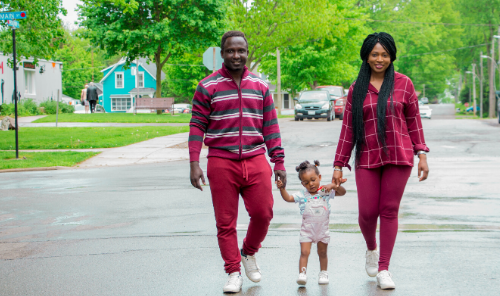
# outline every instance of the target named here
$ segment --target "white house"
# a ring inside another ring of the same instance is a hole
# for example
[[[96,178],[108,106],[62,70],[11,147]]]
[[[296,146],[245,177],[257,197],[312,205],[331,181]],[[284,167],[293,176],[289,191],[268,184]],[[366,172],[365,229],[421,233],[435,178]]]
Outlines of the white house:
[[[17,90],[20,95],[21,99],[26,99],[30,98],[39,103],[48,99],[52,99],[56,100],[59,91],[60,99],[62,98],[62,62],[50,61],[39,59],[38,65],[34,64],[33,59],[18,59],[17,82]],[[14,76],[12,68],[8,66],[8,61],[13,56],[0,54],[0,104],[13,102],[14,84]]]

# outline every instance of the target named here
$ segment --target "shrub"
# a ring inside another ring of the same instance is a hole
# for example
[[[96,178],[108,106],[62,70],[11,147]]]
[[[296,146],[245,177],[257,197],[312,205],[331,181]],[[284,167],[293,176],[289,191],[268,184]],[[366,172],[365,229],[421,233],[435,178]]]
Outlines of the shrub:
[[[56,114],[56,101],[53,101],[47,100],[41,103],[40,102],[40,107],[44,107],[46,115],[47,114]],[[61,102],[59,102],[59,112],[62,113],[73,113],[74,111],[74,106]]]
[[[37,104],[31,99],[23,99],[25,100],[21,100],[18,104],[18,115],[21,116],[26,116],[39,115],[40,113]],[[15,104],[10,103],[12,104],[2,104],[1,107],[1,114],[7,116],[15,116]]]

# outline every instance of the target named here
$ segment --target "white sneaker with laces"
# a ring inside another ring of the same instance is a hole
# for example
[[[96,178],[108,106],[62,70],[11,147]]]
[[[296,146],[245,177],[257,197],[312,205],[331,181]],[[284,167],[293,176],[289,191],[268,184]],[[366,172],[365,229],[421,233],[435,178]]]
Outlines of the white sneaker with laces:
[[[300,273],[298,278],[296,282],[298,283],[296,284],[302,285],[306,285],[307,282],[306,267],[303,267],[302,270],[302,272]]]
[[[241,261],[244,267],[247,277],[253,282],[260,282],[261,278],[261,272],[259,267],[257,264],[255,256],[245,255],[241,249]]]
[[[395,289],[395,284],[393,280],[392,279],[392,275],[389,271],[385,270],[381,270],[377,275],[377,283],[380,288],[384,290],[389,289]]]
[[[373,277],[377,276],[378,270],[378,268],[379,254],[377,250],[372,250],[374,251],[367,250],[366,253],[365,258],[366,256],[366,262],[365,267],[367,274],[371,277]]]
[[[227,281],[223,288],[223,292],[228,292],[237,293],[241,291],[242,284],[243,280],[239,272],[234,272],[230,274]]]
[[[329,284],[328,272],[326,271],[322,271],[319,273],[318,284]]]

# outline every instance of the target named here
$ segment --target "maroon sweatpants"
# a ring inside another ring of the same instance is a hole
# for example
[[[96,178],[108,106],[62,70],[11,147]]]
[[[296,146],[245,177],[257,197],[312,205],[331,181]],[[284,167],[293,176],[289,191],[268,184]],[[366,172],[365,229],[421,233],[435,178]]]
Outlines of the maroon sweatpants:
[[[355,172],[358,195],[358,203],[359,215],[358,219],[361,230],[369,250],[374,250],[377,246],[376,238],[377,220],[380,215],[380,246],[379,271],[384,270],[388,270],[389,264],[396,238],[398,229],[398,213],[401,199],[412,169],[410,166],[386,165],[385,166],[373,169],[361,169],[357,168]]]
[[[272,184],[271,180],[272,170],[266,158],[263,154],[244,160],[233,160],[215,157],[208,157],[207,171],[215,214],[218,243],[224,263],[226,273],[239,272],[241,257],[238,246],[236,226],[237,222],[239,195],[241,194],[247,211],[250,217],[250,221],[245,239],[242,247],[244,254],[253,255],[257,252],[266,236],[273,213],[272,209],[274,201],[272,193]]]

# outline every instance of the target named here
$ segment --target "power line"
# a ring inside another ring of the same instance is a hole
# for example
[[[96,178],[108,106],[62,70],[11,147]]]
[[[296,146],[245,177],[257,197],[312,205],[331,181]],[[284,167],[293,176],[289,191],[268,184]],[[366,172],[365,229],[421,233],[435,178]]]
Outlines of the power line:
[[[451,23],[441,23],[423,22],[419,22],[401,21],[383,20],[365,19],[349,18],[345,18],[344,16],[344,19],[349,20],[353,20],[371,22],[380,22],[399,23],[414,24],[431,25],[435,25],[456,26],[482,26],[493,27],[497,27],[500,25],[496,24],[471,24]]]
[[[419,54],[413,54],[400,57],[398,58],[403,58],[416,56],[427,55],[431,54],[447,52],[451,51],[464,49],[471,48],[480,47],[490,45],[488,44],[479,44],[481,45],[476,45],[463,47],[452,49],[439,51],[423,53]]]

